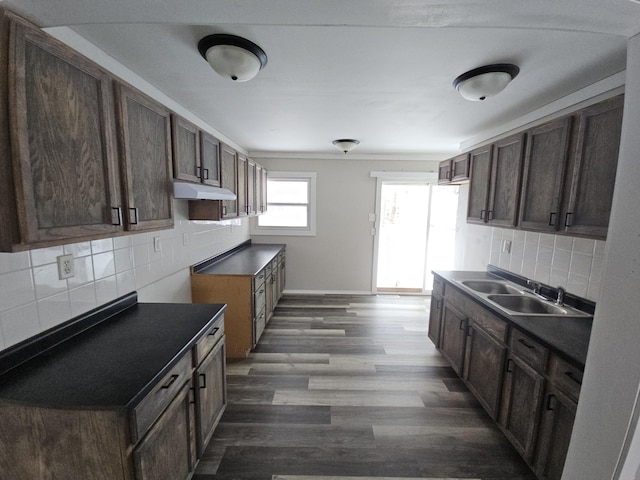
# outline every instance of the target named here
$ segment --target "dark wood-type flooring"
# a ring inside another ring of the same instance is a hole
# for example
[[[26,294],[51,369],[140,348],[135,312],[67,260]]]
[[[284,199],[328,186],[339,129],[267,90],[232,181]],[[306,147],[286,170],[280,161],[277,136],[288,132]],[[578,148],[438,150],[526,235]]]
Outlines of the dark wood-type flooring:
[[[194,480],[286,480],[427,479],[536,480],[530,470],[428,339],[426,334],[429,298],[397,296],[318,296],[284,295],[258,344],[247,360],[227,363],[228,406],[197,470]]]

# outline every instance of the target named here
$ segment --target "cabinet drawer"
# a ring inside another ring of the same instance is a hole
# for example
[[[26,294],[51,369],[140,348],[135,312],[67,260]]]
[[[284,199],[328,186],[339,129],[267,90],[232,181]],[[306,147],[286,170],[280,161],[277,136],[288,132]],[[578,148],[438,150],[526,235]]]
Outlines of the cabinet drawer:
[[[572,365],[559,357],[553,354],[550,359],[550,366],[549,379],[557,388],[563,392],[574,401],[578,402],[583,376],[583,370]]]
[[[193,365],[195,366],[199,365],[202,361],[214,347],[219,340],[224,336],[224,315],[221,316],[213,325],[209,327],[208,331],[197,341],[194,352],[194,361]]]
[[[511,331],[511,336],[510,345],[511,351],[523,360],[530,366],[540,373],[544,373],[546,369],[548,357],[548,352],[547,348],[539,344],[538,342],[514,327]]]
[[[173,399],[191,377],[191,355],[187,354],[163,377],[153,389],[134,409],[131,414],[131,428],[132,442],[136,442],[143,437],[149,428]]]
[[[266,269],[267,268],[263,269],[255,276],[253,280],[254,284],[254,291],[255,291],[259,290],[260,286],[264,284],[267,275],[266,273]]]
[[[266,285],[262,284],[253,294],[254,308],[253,313],[256,317],[260,311],[264,308],[266,299]]]
[[[440,278],[436,276],[435,275],[433,282],[432,294],[443,296],[445,295],[445,281]]]
[[[505,344],[507,340],[508,328],[507,323],[494,315],[487,309],[476,303],[461,292],[454,288],[447,288],[445,296],[447,302],[455,306],[460,312],[480,326],[488,333]]]

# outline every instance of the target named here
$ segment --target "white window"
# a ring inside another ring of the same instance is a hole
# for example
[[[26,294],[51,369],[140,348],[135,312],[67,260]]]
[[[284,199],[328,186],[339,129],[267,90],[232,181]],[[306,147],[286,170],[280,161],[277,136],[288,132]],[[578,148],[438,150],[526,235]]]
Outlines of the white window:
[[[258,216],[254,229],[253,234],[257,235],[306,236],[315,236],[315,214],[316,172],[273,172],[269,171],[267,179],[267,213]]]

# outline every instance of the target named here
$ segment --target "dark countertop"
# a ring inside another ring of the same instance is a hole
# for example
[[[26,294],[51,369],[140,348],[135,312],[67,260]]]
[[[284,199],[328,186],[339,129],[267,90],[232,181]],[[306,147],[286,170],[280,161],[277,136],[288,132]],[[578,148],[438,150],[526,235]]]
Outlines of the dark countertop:
[[[257,274],[282,250],[287,246],[283,244],[243,244],[240,248],[232,250],[228,254],[196,264],[192,268],[193,274],[241,275],[252,276]]]
[[[542,316],[510,315],[504,312],[482,297],[456,282],[462,280],[494,280],[503,278],[488,272],[452,271],[434,271],[433,273],[439,276],[448,282],[447,288],[451,285],[504,320],[537,338],[543,344],[570,362],[581,368],[585,365],[592,325],[593,316],[588,316],[583,318],[555,316]]]
[[[27,404],[64,408],[83,407],[113,409],[134,407],[216,321],[221,321],[225,305],[213,304],[182,304],[136,303],[113,316],[53,347],[0,376],[0,401],[7,400]]]

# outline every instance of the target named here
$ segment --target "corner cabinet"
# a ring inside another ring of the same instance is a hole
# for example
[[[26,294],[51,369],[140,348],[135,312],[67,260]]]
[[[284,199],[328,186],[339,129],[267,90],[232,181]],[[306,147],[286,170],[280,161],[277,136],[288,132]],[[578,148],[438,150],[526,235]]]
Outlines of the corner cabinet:
[[[117,82],[115,88],[119,151],[121,164],[121,173],[126,190],[124,197],[125,203],[123,211],[127,230],[139,230],[169,228],[173,227],[173,205],[171,188],[172,170],[170,111],[149,97],[132,88]]]
[[[0,450],[0,469],[4,480],[64,478],[70,480],[189,480],[193,475],[197,464],[225,408],[226,400],[223,305],[139,304],[134,292],[79,319],[74,319],[53,332],[46,332],[35,339],[34,345],[17,346],[1,353],[0,388]],[[46,354],[33,353],[46,350]]]
[[[9,115],[3,117],[0,135],[1,150],[0,211],[4,226],[0,230],[0,250],[14,251],[104,236],[114,236],[123,231],[121,201],[113,106],[112,82],[109,75],[87,59],[33,25],[0,9],[2,44],[0,68],[6,81],[0,81],[0,95],[8,100]],[[12,123],[4,123],[9,117]]]
[[[257,344],[284,290],[285,276],[285,245],[255,244],[247,243],[221,256],[212,258],[191,267],[191,280],[192,302],[197,303],[224,303],[228,306],[225,315],[226,349],[227,358],[239,359],[246,358],[249,353]]]

